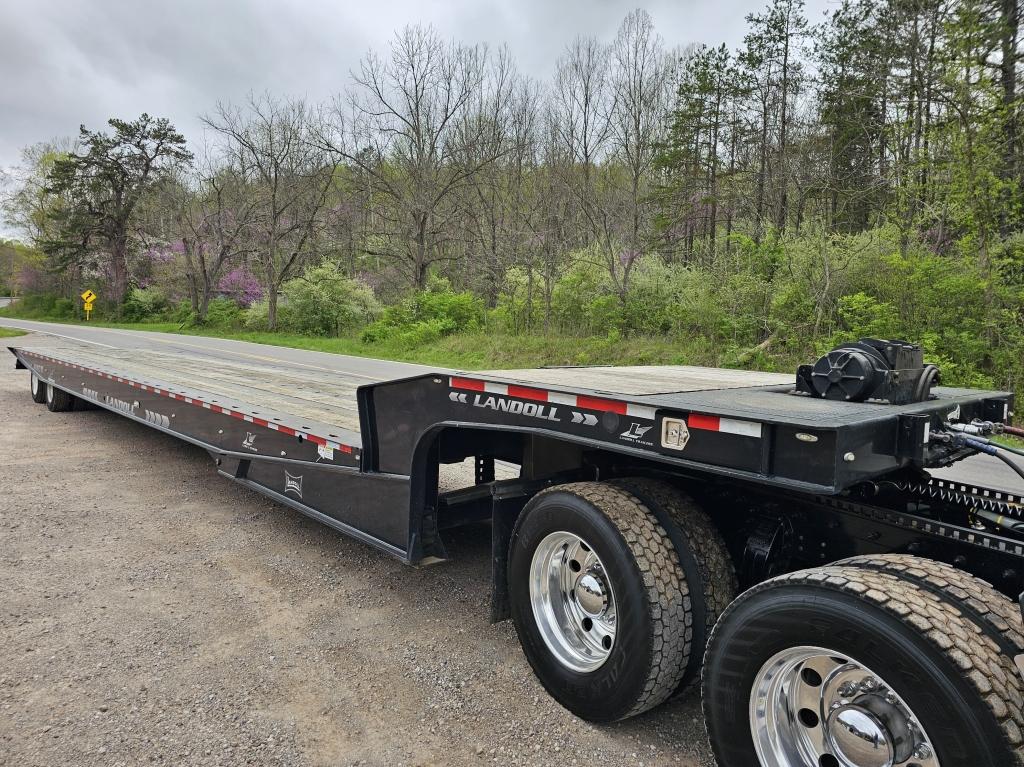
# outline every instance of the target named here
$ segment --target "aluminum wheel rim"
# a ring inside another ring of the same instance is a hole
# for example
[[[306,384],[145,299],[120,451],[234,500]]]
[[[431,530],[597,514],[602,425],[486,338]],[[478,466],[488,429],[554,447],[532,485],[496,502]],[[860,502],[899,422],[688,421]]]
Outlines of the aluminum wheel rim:
[[[940,767],[934,748],[919,720],[903,699],[879,676],[862,664],[840,653],[819,647],[800,646],[779,652],[765,663],[755,678],[750,700],[749,717],[754,746],[763,767]]]
[[[534,552],[530,568],[529,589],[534,618],[546,646],[563,666],[581,673],[592,673],[606,661],[614,645],[616,629],[616,615],[614,594],[602,563],[591,547],[580,537],[568,532],[554,532],[545,537]]]
[[[30,385],[31,391],[34,396],[38,395],[39,389],[41,382],[35,373],[31,373],[30,381]]]

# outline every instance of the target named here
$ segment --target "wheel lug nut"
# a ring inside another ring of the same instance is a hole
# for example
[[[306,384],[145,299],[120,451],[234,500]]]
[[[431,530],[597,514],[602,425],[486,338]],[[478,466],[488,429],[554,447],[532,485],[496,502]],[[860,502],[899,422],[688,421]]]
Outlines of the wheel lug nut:
[[[921,744],[914,750],[914,757],[918,759],[925,759],[929,758],[932,754],[931,750],[927,744]]]
[[[891,691],[886,694],[885,698],[887,702],[892,705],[896,705],[898,702],[898,697]]]
[[[876,680],[872,677],[867,677],[861,681],[859,686],[862,691],[868,692],[876,688]]]
[[[854,683],[850,682],[845,682],[839,687],[838,691],[840,695],[847,698],[853,695],[856,691],[857,687]]]

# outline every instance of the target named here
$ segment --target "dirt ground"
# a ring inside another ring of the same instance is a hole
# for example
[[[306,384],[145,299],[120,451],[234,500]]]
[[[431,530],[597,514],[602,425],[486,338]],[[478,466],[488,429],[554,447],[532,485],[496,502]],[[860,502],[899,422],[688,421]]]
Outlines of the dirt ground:
[[[6,765],[399,765],[710,765],[697,699],[676,701],[631,722],[599,727],[580,721],[554,703],[536,682],[521,653],[511,623],[488,624],[489,532],[470,528],[449,539],[453,562],[418,571],[218,477],[206,453],[104,411],[52,414],[29,398],[27,373],[0,359],[0,763]]]

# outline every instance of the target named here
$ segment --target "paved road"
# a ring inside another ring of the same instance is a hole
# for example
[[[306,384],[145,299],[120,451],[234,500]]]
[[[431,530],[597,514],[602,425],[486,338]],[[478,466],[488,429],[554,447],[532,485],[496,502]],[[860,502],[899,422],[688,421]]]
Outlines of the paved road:
[[[138,331],[0,318],[0,326],[25,330],[42,332],[61,337],[112,348],[163,351],[178,349],[194,354],[204,354],[214,358],[229,358],[235,361],[255,360],[277,362],[324,371],[343,371],[377,380],[417,375],[439,369],[416,364],[296,349],[202,336],[190,336],[148,331]]]
[[[0,318],[0,326],[48,333],[76,340],[118,348],[164,351],[179,348],[193,353],[208,354],[211,358],[226,357],[239,361],[252,360],[282,362],[318,370],[335,370],[363,376],[370,380],[380,380],[421,374],[426,371],[439,369],[415,364],[287,348],[225,339],[197,336],[185,336],[147,331],[134,331]],[[949,479],[1017,492],[1024,492],[1024,482],[998,460],[985,456],[977,456],[935,474]]]
[[[14,299],[10,297],[0,297],[0,307],[5,307],[11,304]]]

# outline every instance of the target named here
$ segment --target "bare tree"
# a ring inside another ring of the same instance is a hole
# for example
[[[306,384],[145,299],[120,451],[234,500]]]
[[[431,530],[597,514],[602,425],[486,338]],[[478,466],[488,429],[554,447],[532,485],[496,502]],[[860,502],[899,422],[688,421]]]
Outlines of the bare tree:
[[[354,76],[356,90],[335,106],[332,129],[322,135],[322,143],[340,160],[357,167],[364,182],[373,186],[378,206],[365,249],[368,254],[394,259],[406,267],[415,286],[424,287],[431,264],[452,259],[457,196],[469,179],[504,153],[506,145],[502,138],[503,113],[507,107],[511,69],[507,55],[492,61],[486,48],[443,42],[431,27],[408,26],[395,37],[387,60],[369,53]]]
[[[255,198],[251,227],[254,246],[261,264],[268,302],[268,328],[276,329],[278,301],[281,285],[295,274],[317,245],[338,164],[337,156],[324,150],[318,138],[323,134],[318,114],[302,100],[277,98],[267,94],[260,96],[250,95],[244,107],[219,104],[214,114],[203,121],[225,139],[224,151],[248,183]]]
[[[566,186],[572,195],[585,234],[582,239],[607,271],[621,300],[626,300],[630,276],[642,249],[646,234],[648,185],[656,151],[655,143],[664,125],[668,103],[669,61],[648,13],[638,9],[626,17],[612,46],[605,48],[593,39],[576,39],[559,63],[556,78],[555,104],[556,124],[567,153],[568,164],[563,167]]]
[[[624,206],[615,238],[622,254],[616,253],[609,233],[606,245],[612,275],[624,299],[632,268],[643,248],[649,222],[650,179],[658,143],[665,131],[671,68],[661,38],[655,33],[652,19],[646,11],[638,9],[629,14],[621,25],[611,50],[614,66],[611,81],[614,97],[611,121],[611,138],[615,161],[622,164],[627,174]]]
[[[582,173],[580,195],[585,198],[591,194],[593,169],[602,157],[612,132],[611,117],[613,109],[613,95],[609,80],[609,50],[594,38],[576,38],[558,62],[555,78],[555,107],[558,118],[556,125],[562,141],[568,151],[569,159]]]

